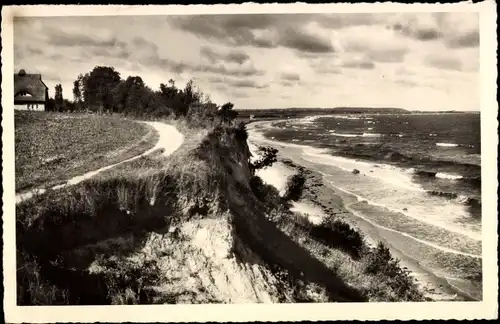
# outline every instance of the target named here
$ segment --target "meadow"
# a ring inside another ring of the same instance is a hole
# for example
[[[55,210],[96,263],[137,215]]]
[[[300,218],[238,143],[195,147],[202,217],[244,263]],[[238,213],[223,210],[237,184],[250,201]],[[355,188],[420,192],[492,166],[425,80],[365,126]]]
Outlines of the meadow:
[[[16,192],[27,190],[40,187],[52,186],[89,171],[128,159],[141,153],[154,146],[157,138],[155,131],[147,126],[136,121],[117,117],[74,113],[40,112],[15,111],[15,174]]]

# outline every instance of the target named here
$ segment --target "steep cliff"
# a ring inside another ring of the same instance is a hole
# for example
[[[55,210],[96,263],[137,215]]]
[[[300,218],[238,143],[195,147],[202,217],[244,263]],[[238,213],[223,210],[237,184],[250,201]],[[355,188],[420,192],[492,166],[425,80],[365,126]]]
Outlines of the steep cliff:
[[[94,179],[61,191],[52,191],[17,206],[18,267],[22,268],[18,282],[18,302],[22,304],[205,303],[324,301],[359,301],[364,299],[356,290],[346,285],[328,268],[277,228],[267,217],[265,204],[255,196],[251,183],[252,176],[246,130],[242,127],[221,127],[212,131],[195,149],[183,150],[166,160],[149,160],[137,166],[131,166],[118,176],[102,179]]]

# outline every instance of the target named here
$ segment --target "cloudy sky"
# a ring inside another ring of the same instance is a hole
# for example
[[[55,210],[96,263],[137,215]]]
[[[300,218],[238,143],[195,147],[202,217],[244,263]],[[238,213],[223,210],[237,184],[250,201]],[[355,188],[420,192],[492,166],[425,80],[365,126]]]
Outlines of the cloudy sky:
[[[65,98],[72,98],[72,83],[78,74],[87,72],[97,65],[113,66],[123,76],[141,76],[149,87],[155,89],[172,78],[181,87],[190,78],[217,103],[231,101],[239,108],[366,106],[375,107],[385,106],[424,110],[479,110],[479,25],[477,13],[417,13],[359,14],[340,14],[153,16],[73,17],[16,18],[14,26],[14,61],[16,71],[23,67],[28,73],[41,73],[52,94],[55,85],[61,82]]]

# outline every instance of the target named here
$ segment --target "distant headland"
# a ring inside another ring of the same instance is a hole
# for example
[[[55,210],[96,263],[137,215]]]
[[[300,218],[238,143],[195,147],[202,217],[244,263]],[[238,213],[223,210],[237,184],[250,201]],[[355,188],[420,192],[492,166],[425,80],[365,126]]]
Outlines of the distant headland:
[[[473,111],[468,112],[462,111],[453,111],[455,110],[430,112],[428,111],[411,111],[403,108],[385,107],[345,107],[323,108],[297,108],[292,107],[288,108],[271,108],[249,109],[235,109],[238,113],[239,118],[247,119],[248,118],[252,119],[256,118],[260,119],[265,118],[297,118],[309,116],[320,115],[343,114],[419,114],[424,113],[429,114],[434,113],[438,114],[449,113],[480,113]]]

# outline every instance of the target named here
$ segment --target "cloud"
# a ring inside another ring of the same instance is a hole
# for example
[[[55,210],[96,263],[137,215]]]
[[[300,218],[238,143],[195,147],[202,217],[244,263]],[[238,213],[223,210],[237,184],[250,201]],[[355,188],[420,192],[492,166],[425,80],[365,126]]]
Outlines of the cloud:
[[[83,33],[81,29],[56,28],[47,26],[43,31],[47,43],[58,46],[88,46],[105,47],[116,46],[119,42],[113,34],[109,32],[102,32]]]
[[[226,77],[214,76],[213,76],[208,78],[209,82],[211,83],[218,84],[222,84],[226,86],[227,87],[244,88],[263,89],[268,87],[268,85],[264,85],[260,84],[253,80],[243,79],[245,80],[235,79]]]
[[[290,72],[282,72],[280,76],[280,77],[282,80],[291,81],[300,81],[300,76],[298,73]]]
[[[253,29],[263,29],[273,25],[273,21],[271,15],[204,15],[198,16],[181,16],[168,18],[168,22],[174,27],[194,34],[210,40],[219,40],[228,45],[250,45],[266,47],[272,45],[267,42],[257,38],[252,32]]]
[[[348,59],[344,61],[343,60],[342,67],[350,68],[363,69],[368,70],[376,68],[374,62],[368,59],[364,58],[365,59]]]
[[[153,88],[171,77],[180,85],[190,79],[198,78],[201,87],[207,86],[216,102],[231,101],[241,108],[260,107],[357,105],[390,105],[418,109],[443,109],[447,107],[466,109],[478,107],[477,80],[479,72],[479,31],[478,14],[450,13],[283,14],[129,17],[76,17],[26,18],[14,27],[15,50],[15,68],[42,74],[52,92],[56,83],[61,83],[67,96],[77,75],[90,70],[97,65],[113,66],[124,75],[139,75]],[[331,88],[335,86],[335,98],[331,96]],[[363,88],[364,95],[359,97],[359,88]],[[304,91],[313,96],[303,96]]]
[[[429,66],[440,69],[460,71],[462,70],[462,62],[457,58],[447,55],[429,55],[424,59],[424,63],[428,65]]]
[[[250,95],[246,93],[241,91],[231,91],[230,93],[233,97],[240,98],[248,98],[249,96]]]
[[[29,46],[27,46],[26,49],[26,53],[29,55],[39,55],[43,54],[43,51],[40,49],[35,47]]]
[[[394,82],[403,86],[408,87],[415,87],[419,85],[420,84],[416,82],[411,80],[401,79],[396,79]]]
[[[347,13],[343,14],[326,14],[318,15],[317,23],[322,26],[331,29],[340,29],[349,27],[354,26],[362,26],[375,24],[379,20],[377,14],[367,13]]]
[[[340,68],[341,64],[341,61],[338,55],[328,55],[330,56],[318,57],[312,57],[308,59],[308,64],[315,74],[316,73],[320,75],[335,74],[342,74],[342,69]]]
[[[327,53],[334,52],[335,50],[329,38],[323,37],[310,33],[302,29],[297,29],[287,28],[282,34],[279,41],[279,45],[293,49],[303,52],[316,53]]]
[[[403,14],[390,24],[389,28],[402,35],[421,41],[428,41],[441,40],[448,48],[475,47],[479,47],[479,18],[478,14],[473,12],[467,13],[454,12],[452,13],[439,12],[427,14],[422,13],[418,14]]]
[[[266,88],[269,86],[267,85],[261,85],[251,80],[232,80],[228,83],[232,86],[240,88],[250,88],[261,89]]]
[[[289,87],[296,86],[294,85],[299,85],[301,79],[300,74],[293,72],[281,72],[279,75],[280,80],[279,82],[282,86]]]
[[[392,27],[395,31],[399,32],[404,35],[410,37],[423,41],[436,40],[442,36],[441,32],[436,27],[428,26],[418,26],[407,24],[399,23],[395,23]]]
[[[250,59],[249,55],[244,52],[235,50],[225,53],[218,52],[211,48],[212,47],[204,46],[200,50],[200,54],[207,59],[212,63],[221,62],[219,61],[232,62],[237,63],[241,65]]]
[[[478,47],[479,45],[480,39],[479,30],[472,30],[472,31],[465,33],[466,34],[456,36],[452,38],[447,41],[448,46],[452,48],[473,47]]]
[[[269,48],[275,48],[281,46],[305,52],[319,53],[332,52],[334,49],[328,38],[322,37],[314,33],[309,32],[303,28],[318,15],[295,14],[283,15],[271,15],[254,14],[252,15],[220,15],[176,17],[170,20],[172,26],[181,30],[192,33],[200,37],[210,40],[217,40],[227,45],[240,46],[251,46]]]
[[[386,63],[391,63],[400,62],[404,61],[404,59],[409,50],[405,49],[391,49],[383,50],[384,49],[380,50],[369,51],[367,55],[372,61]]]

